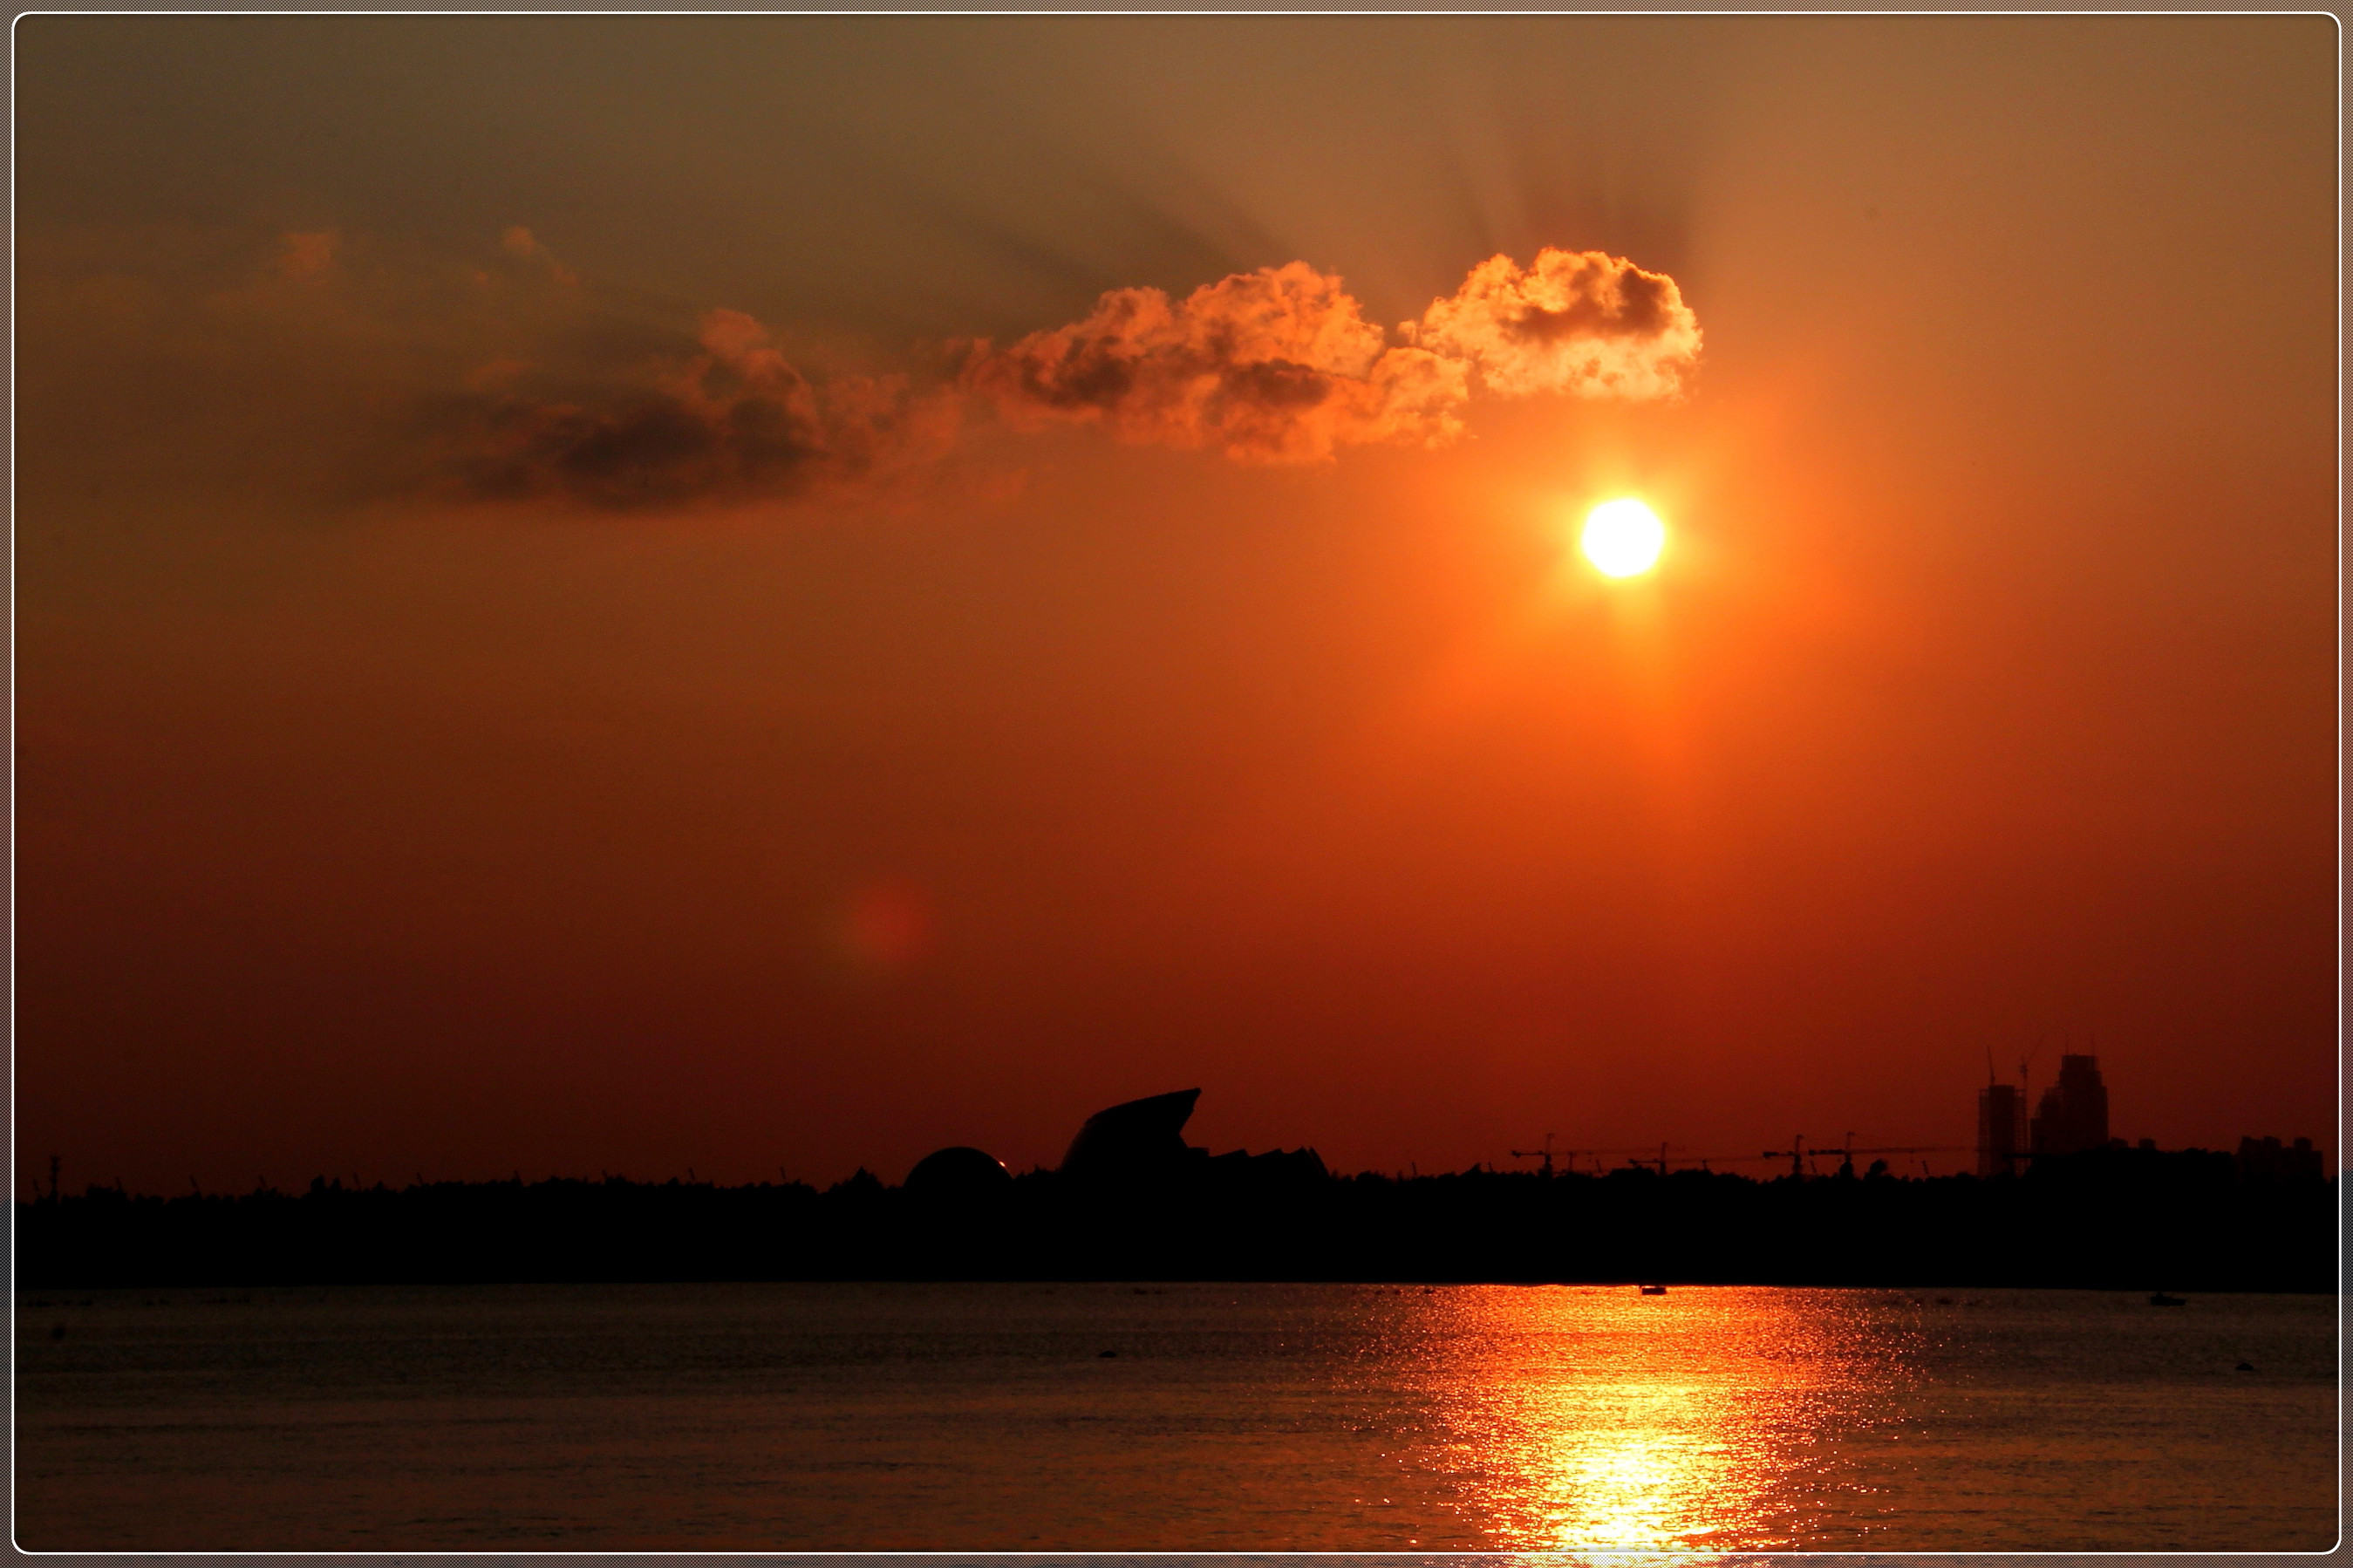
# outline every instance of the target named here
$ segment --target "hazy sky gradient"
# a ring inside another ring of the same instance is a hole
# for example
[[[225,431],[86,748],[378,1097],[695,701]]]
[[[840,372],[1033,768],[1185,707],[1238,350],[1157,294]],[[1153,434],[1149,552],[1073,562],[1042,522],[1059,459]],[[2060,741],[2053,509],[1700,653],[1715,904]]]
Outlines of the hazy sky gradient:
[[[1050,1163],[1085,1113],[1119,1099],[1201,1085],[1196,1142],[1316,1146],[1340,1168],[1455,1167],[1540,1141],[1735,1153],[1810,1139],[1965,1145],[1987,1058],[2096,1048],[2120,1135],[2227,1147],[2242,1133],[2328,1136],[2335,1110],[2335,27],[2327,18],[479,19],[40,17],[19,24],[19,1165],[164,1191],[357,1175],[900,1175],[945,1142]],[[897,374],[938,392],[965,338],[1007,342],[1084,317],[1106,289],[1195,287],[1294,259],[1339,276],[1377,324],[1414,318],[1480,261],[1600,249],[1674,279],[1706,337],[1681,402],[1476,397],[1456,445],[1345,448],[1329,465],[1253,466],[1068,427],[1022,434],[973,406],[943,457],[868,489],[629,510],[479,501],[438,482],[450,406],[513,373],[600,385],[687,352],[706,311],[747,312],[815,379]],[[1630,489],[1676,531],[1654,577],[1608,586],[1568,552],[1583,508]]]

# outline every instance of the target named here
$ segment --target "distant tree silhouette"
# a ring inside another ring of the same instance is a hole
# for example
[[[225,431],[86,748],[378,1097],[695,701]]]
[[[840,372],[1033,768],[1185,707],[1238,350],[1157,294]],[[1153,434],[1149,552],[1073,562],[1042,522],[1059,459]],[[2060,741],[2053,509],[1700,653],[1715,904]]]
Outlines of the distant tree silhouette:
[[[997,1181],[889,1186],[865,1170],[823,1192],[799,1183],[747,1185],[560,1179],[363,1188],[322,1177],[302,1192],[135,1197],[114,1186],[17,1203],[20,1288],[351,1282],[853,1279],[1202,1279],[2075,1286],[2137,1289],[2333,1289],[2335,1282],[2335,1184],[2284,1159],[2247,1171],[2229,1154],[2108,1148],[2037,1161],[2023,1178],[1779,1179],[1629,1168],[1599,1175],[1472,1171],[1424,1177],[1329,1176],[1312,1152],[1189,1158],[1147,1180],[1099,1181],[1043,1170]]]

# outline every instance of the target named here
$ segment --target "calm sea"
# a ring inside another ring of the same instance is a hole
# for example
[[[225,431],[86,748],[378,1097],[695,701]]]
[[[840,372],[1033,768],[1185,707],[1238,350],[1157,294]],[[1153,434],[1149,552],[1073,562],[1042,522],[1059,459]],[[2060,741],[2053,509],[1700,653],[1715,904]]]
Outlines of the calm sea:
[[[2179,1310],[2094,1292],[1632,1289],[1176,1285],[736,1285],[79,1292],[17,1299],[16,1541],[27,1549],[372,1549],[1729,1551],[2321,1551],[2337,1535],[2337,1339],[2335,1298],[2199,1296]]]

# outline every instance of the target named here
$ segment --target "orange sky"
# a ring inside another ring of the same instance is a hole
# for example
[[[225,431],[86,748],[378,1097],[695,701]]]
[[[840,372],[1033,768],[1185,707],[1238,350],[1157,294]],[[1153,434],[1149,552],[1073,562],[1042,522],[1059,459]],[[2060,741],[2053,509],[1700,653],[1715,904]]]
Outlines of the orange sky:
[[[550,1173],[892,1178],[945,1142],[1050,1163],[1086,1113],[1118,1099],[1200,1085],[1195,1142],[1316,1146],[1339,1168],[1457,1167],[1539,1142],[1731,1153],[1810,1140],[1965,1144],[1987,1058],[2096,1049],[2120,1133],[2172,1145],[2334,1134],[2335,33],[2328,19],[32,19],[20,26],[17,1164],[142,1188]],[[1469,371],[1458,438],[1431,448],[1360,422],[1329,455],[1166,446],[1164,427],[1027,417],[956,367],[1088,317],[1106,289],[1192,290],[1293,261],[1336,279],[1386,341],[1498,253],[1525,268],[1547,246],[1671,277],[1704,338],[1679,399],[1511,395]],[[615,469],[634,490],[481,479],[567,410],[635,407],[723,341],[697,391],[807,385],[815,458]],[[1633,491],[1673,530],[1656,574],[1608,584],[1571,553],[1584,508]]]

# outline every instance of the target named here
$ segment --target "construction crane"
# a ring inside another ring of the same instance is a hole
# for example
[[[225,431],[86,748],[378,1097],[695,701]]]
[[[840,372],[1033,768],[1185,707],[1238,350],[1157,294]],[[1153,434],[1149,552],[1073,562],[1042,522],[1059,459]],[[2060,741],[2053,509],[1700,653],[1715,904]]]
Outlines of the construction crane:
[[[1679,1153],[1672,1158],[1666,1152],[1670,1149],[1680,1149],[1680,1144],[1659,1144],[1659,1154],[1641,1151],[1642,1158],[1632,1158],[1625,1163],[1656,1171],[1664,1175],[1669,1165],[1699,1165],[1700,1170],[1715,1170],[1715,1165],[1738,1165],[1743,1161],[1754,1161],[1757,1158],[1768,1158],[1761,1153]]]
[[[1838,1152],[1843,1166],[1851,1169],[1853,1156],[1892,1153],[1915,1154],[1932,1152],[1967,1152],[1972,1146],[1882,1146],[1857,1148],[1852,1144],[1852,1132],[1849,1132],[1844,1142],[1827,1149],[1819,1148],[1807,1150],[1802,1134],[1794,1135],[1790,1150],[1764,1152],[1762,1158],[1791,1160],[1790,1175],[1802,1180],[1810,1173],[1808,1168],[1813,1160],[1827,1152]]]
[[[1923,1154],[1930,1152],[1974,1152],[1973,1146],[1892,1146],[1867,1148],[1849,1148],[1842,1150],[1845,1166],[1852,1168],[1852,1155],[1861,1154],[1866,1155],[1893,1153],[1903,1154]],[[1923,1161],[1924,1175],[1927,1166]]]
[[[1724,1154],[1699,1156],[1686,1154],[1679,1157],[1675,1163],[1687,1166],[1696,1165],[1704,1172],[1711,1173],[1714,1163],[1736,1163],[1755,1161],[1767,1156],[1743,1154]]]
[[[1560,1158],[1568,1173],[1574,1174],[1577,1157],[1586,1156],[1595,1159],[1597,1173],[1604,1156],[1627,1156],[1629,1165],[1656,1168],[1663,1175],[1669,1162],[1669,1151],[1681,1147],[1663,1142],[1655,1147],[1649,1145],[1609,1148],[1554,1149],[1553,1144],[1554,1134],[1547,1133],[1543,1148],[1529,1151],[1511,1150],[1514,1158],[1537,1158],[1544,1162],[1540,1169],[1546,1174],[1552,1173],[1555,1156]],[[1739,1158],[1735,1155],[1712,1158]]]
[[[1548,1131],[1546,1135],[1542,1148],[1536,1151],[1510,1151],[1514,1158],[1541,1157],[1540,1175],[1548,1180],[1554,1175],[1552,1144],[1556,1134]]]
[[[1658,1152],[1652,1153],[1649,1145],[1600,1150],[1581,1151],[1598,1157],[1606,1154],[1626,1155],[1626,1163],[1629,1168],[1653,1167],[1662,1177],[1666,1173],[1669,1151],[1682,1146],[1662,1142],[1656,1146]]]
[[[1544,1149],[1530,1151],[1511,1151],[1515,1158],[1540,1158],[1543,1162],[1542,1173],[1548,1175],[1554,1173],[1553,1161],[1556,1157],[1560,1160],[1562,1168],[1567,1173],[1575,1174],[1577,1159],[1581,1156],[1593,1158],[1598,1172],[1603,1156],[1643,1152],[1639,1150],[1590,1148],[1576,1149],[1556,1149],[1552,1147],[1552,1136],[1548,1133]]]
[[[1849,1131],[1840,1148],[1842,1166],[1852,1167],[1853,1155],[1893,1153],[1911,1154],[1948,1152],[1969,1152],[1970,1146],[1885,1146],[1858,1149],[1852,1144],[1853,1133]]]

